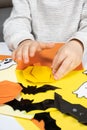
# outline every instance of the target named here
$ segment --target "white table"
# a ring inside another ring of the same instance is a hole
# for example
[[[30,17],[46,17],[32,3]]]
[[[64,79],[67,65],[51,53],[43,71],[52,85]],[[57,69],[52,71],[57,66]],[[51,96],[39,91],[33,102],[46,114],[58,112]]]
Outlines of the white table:
[[[1,54],[6,55],[11,55],[11,51],[9,50],[7,46],[4,42],[0,42],[0,55],[3,55]]]

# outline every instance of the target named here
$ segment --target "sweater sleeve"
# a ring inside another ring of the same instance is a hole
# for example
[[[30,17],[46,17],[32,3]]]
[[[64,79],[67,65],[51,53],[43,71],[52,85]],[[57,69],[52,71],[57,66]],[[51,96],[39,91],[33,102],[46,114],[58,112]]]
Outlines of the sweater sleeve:
[[[84,50],[84,54],[87,50],[87,0],[85,0],[85,2],[83,6],[82,15],[81,13],[81,18],[78,31],[68,40],[76,39],[80,41],[81,41],[82,45],[83,43]]]
[[[12,11],[10,16],[5,22],[3,26],[3,29],[4,39],[10,49],[13,50],[16,48],[17,48],[18,44],[22,41],[26,39],[32,39],[33,41],[34,37],[32,34],[31,21],[31,14],[29,2],[26,1],[28,0],[13,0],[12,3],[13,1],[13,6]]]

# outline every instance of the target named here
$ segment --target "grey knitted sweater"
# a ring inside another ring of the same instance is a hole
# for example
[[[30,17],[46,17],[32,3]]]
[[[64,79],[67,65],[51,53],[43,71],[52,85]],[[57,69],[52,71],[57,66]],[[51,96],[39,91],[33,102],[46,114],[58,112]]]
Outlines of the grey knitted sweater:
[[[66,42],[70,40],[71,39],[76,39],[80,40],[83,44],[85,49],[87,48],[87,0],[13,0],[13,8],[10,17],[5,21],[4,26],[3,35],[4,33],[4,38],[10,49],[13,49],[17,47],[20,42],[26,39],[30,39],[45,42],[55,42],[57,43],[62,42]]]

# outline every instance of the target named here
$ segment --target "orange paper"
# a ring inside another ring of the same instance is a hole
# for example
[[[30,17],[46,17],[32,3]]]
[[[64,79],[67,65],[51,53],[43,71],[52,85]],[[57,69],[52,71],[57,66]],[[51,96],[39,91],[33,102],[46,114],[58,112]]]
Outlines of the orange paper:
[[[0,83],[0,104],[3,104],[14,99],[14,97],[15,99],[17,95],[18,97],[18,95],[22,89],[22,87],[17,83],[16,83],[9,81],[3,81],[1,82]]]
[[[49,49],[45,49],[39,52],[36,52],[36,53],[34,57],[30,57],[30,59],[29,63],[26,64],[22,61],[17,61],[18,63],[17,69],[24,69],[29,66],[34,66],[32,65],[37,66],[46,66],[51,67],[51,66],[53,59],[57,52],[60,48],[61,47],[65,44],[63,43],[58,43],[57,45],[56,43],[54,47]],[[84,68],[82,66],[82,64],[75,69],[77,70]]]

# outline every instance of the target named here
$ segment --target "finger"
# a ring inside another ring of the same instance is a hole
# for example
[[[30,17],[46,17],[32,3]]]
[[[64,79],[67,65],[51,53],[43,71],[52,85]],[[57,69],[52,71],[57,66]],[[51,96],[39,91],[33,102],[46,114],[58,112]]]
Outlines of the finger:
[[[54,74],[54,77],[55,79],[59,79],[63,77],[67,74],[72,70],[74,69],[74,66],[72,61],[67,58],[62,62],[62,63],[59,68],[58,68]]]
[[[34,45],[32,46],[31,44],[30,49],[30,57],[33,57],[38,49],[39,48],[37,43],[36,45],[35,43],[35,47]]]
[[[55,43],[40,43],[41,50],[42,49],[46,49],[53,48],[55,45]]]
[[[15,62],[16,58],[16,51],[15,49],[12,53],[12,58]]]
[[[22,60],[22,52],[20,48],[18,50],[17,48],[14,52],[13,50],[12,58],[16,61],[18,61]]]
[[[58,54],[54,57],[53,62],[51,68],[52,66],[53,73],[55,73],[57,69],[61,66],[62,62],[65,60],[66,56],[59,53],[56,53]]]
[[[22,55],[24,63],[28,63],[29,61],[29,46],[27,45],[22,48],[22,52],[23,54]]]

